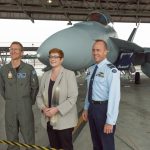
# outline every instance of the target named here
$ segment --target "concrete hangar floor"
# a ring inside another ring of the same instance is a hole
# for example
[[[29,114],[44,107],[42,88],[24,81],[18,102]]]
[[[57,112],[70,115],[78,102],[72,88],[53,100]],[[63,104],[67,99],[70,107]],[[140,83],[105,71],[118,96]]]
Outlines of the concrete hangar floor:
[[[116,143],[116,150],[149,150],[150,144],[149,140],[150,138],[150,79],[142,75],[141,78],[141,84],[137,85],[136,86],[133,82],[123,78],[121,80],[121,96],[120,111],[117,126],[115,137]],[[74,141],[74,150],[92,150],[92,144],[89,129],[88,123],[86,123],[77,134],[77,138]],[[34,105],[33,108],[35,120],[35,126],[36,144],[42,146],[46,146],[50,143],[48,143],[48,138],[45,129],[41,126],[40,117],[40,112],[36,105]],[[79,77],[78,76],[79,94],[77,105],[78,107],[78,111],[79,113],[82,109],[84,103],[84,99],[86,88],[85,81],[83,76]],[[5,130],[4,125],[5,127],[4,116],[4,102],[0,96],[0,140],[4,140],[6,139]],[[0,144],[0,150],[6,150],[7,146],[8,145],[2,144]],[[21,135],[20,136],[21,139],[20,142],[23,142]],[[25,149],[21,148],[21,150]]]

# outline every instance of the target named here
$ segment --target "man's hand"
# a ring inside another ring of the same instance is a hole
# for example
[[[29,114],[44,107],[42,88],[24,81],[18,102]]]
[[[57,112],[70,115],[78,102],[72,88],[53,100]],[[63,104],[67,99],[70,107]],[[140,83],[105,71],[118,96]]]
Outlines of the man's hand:
[[[113,125],[107,124],[105,124],[104,127],[104,133],[108,134],[113,133]]]
[[[88,119],[88,111],[86,110],[84,110],[82,114],[82,117],[84,121],[87,121]]]

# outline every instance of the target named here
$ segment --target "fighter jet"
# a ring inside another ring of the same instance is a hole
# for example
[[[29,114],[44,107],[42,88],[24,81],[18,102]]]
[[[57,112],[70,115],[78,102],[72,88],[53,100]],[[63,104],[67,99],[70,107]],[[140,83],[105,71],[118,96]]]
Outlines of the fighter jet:
[[[48,51],[53,48],[59,48],[63,50],[65,55],[64,61],[63,65],[67,68],[75,71],[79,71],[87,68],[93,64],[93,59],[91,53],[92,46],[95,40],[99,39],[103,39],[107,42],[109,51],[108,56],[108,60],[114,64],[119,70],[129,72],[135,70],[133,66],[141,65],[141,69],[143,73],[150,77],[150,49],[141,47],[134,43],[133,42],[134,37],[137,30],[137,28],[134,29],[127,41],[119,39],[116,32],[111,24],[111,17],[105,12],[92,12],[87,18],[87,20],[85,21],[74,24],[73,26],[57,32],[45,40],[37,50],[37,56],[39,60],[49,68],[49,64]],[[136,84],[140,79],[138,71],[135,75]]]
[[[73,25],[73,26],[57,32],[51,36],[46,39],[37,50],[37,55],[40,61],[49,67],[48,52],[49,50],[53,48],[59,48],[63,50],[65,55],[64,62],[64,66],[69,69],[76,71],[78,71],[88,67],[93,64],[93,60],[91,54],[91,50],[93,42],[97,39],[102,39],[106,41],[107,42],[109,51],[108,56],[108,60],[114,64],[118,69],[122,71],[123,70],[130,71],[133,66],[137,65],[141,65],[141,69],[143,73],[150,77],[150,49],[145,49],[132,42],[135,35],[137,29],[135,28],[132,32],[128,40],[128,41],[123,40],[118,38],[117,34],[113,27],[110,25],[111,21],[111,19],[109,15],[105,13],[99,12],[95,12],[91,14],[87,17],[87,21],[80,22]],[[140,78],[139,73],[136,74],[136,79],[137,83],[139,82]]]

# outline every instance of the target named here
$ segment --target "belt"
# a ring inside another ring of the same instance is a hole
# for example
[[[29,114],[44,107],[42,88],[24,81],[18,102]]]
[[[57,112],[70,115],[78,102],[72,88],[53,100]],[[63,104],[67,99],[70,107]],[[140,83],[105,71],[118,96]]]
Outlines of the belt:
[[[94,104],[103,104],[108,103],[108,100],[100,101],[91,100],[91,103]]]

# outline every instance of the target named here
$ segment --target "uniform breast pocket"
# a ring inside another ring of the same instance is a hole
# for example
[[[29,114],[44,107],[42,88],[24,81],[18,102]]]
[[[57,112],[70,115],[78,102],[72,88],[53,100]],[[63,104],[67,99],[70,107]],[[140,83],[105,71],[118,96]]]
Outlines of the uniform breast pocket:
[[[106,82],[106,78],[105,77],[97,76],[95,77],[95,81],[101,83],[105,83]]]
[[[30,83],[30,76],[26,73],[18,73],[17,76],[18,82],[20,85],[21,86],[27,88],[31,88],[29,87]]]

